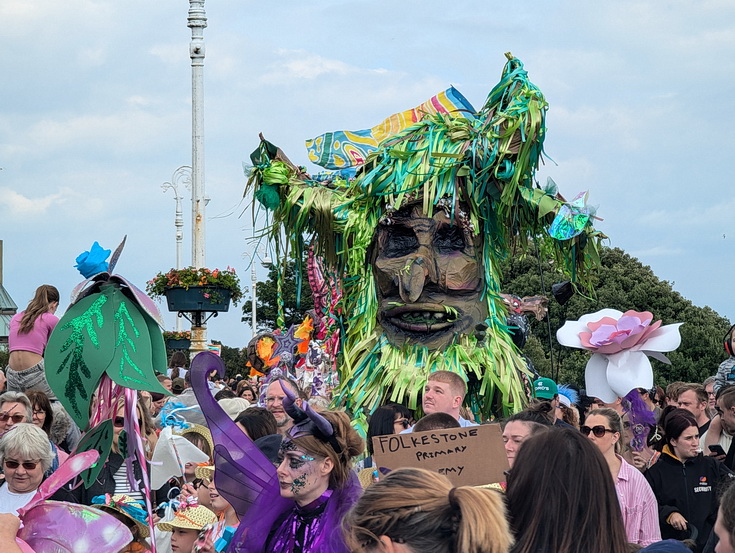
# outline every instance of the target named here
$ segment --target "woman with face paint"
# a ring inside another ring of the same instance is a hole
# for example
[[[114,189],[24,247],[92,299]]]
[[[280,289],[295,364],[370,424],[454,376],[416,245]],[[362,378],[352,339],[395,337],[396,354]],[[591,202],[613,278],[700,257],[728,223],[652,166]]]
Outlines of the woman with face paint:
[[[309,405],[298,406],[296,397],[289,386],[282,386],[286,396],[283,401],[285,411],[293,421],[293,425],[284,436],[274,465],[213,398],[207,387],[206,375],[214,369],[224,373],[224,365],[219,357],[204,351],[195,357],[191,367],[193,388],[214,440],[217,481],[217,492],[231,504],[241,521],[227,551],[233,553],[349,553],[341,529],[342,520],[362,492],[356,473],[352,469],[353,459],[364,451],[364,441],[351,426],[349,417],[344,412],[328,411],[317,412]]]
[[[361,488],[351,467],[351,459],[363,451],[364,442],[350,425],[350,421],[346,413],[333,411],[315,412],[308,407],[306,412],[301,411],[293,402],[287,399],[284,403],[290,416],[298,421],[284,439],[280,447],[277,473],[281,497],[293,501],[292,507],[278,517],[268,533],[264,551],[279,553],[305,553],[315,551],[324,546],[329,551],[346,551],[337,525],[358,497]]]

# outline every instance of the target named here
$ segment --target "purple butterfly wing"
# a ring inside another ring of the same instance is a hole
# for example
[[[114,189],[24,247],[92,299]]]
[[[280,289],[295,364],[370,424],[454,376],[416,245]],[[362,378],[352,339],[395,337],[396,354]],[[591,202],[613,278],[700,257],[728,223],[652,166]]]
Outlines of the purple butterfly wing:
[[[224,364],[218,355],[208,352],[203,352],[196,355],[191,364],[191,383],[201,409],[207,421],[215,446],[215,485],[218,491],[233,507],[241,518],[260,496],[269,497],[275,502],[281,500],[278,479],[275,467],[253,442],[229,417],[214,398],[208,386],[207,375],[215,370],[224,377]]]

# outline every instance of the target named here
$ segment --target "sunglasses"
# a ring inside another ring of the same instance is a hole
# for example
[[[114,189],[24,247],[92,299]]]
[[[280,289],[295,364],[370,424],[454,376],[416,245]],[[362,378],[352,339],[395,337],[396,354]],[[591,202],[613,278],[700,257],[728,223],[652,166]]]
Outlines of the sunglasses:
[[[121,428],[124,426],[125,418],[121,416],[117,416],[116,418],[115,416],[113,423],[115,427]],[[138,425],[141,429],[142,427],[142,422],[139,418],[138,420]]]
[[[411,425],[410,421],[406,418],[401,418],[403,419],[398,419],[393,422],[398,423],[400,423],[404,428],[405,429],[409,428]]]
[[[0,422],[5,422],[11,419],[13,423],[17,424],[22,422],[26,419],[24,414],[13,414],[11,415],[7,413],[0,413]]]
[[[583,435],[588,436],[591,430],[595,437],[602,438],[607,432],[612,433],[616,432],[603,426],[604,425],[598,425],[591,427],[585,425],[580,427],[580,430]]]
[[[5,459],[4,463],[6,467],[12,469],[16,469],[22,465],[25,470],[30,471],[35,469],[40,462],[40,460],[35,462],[33,461],[28,461],[20,462],[12,460]]]

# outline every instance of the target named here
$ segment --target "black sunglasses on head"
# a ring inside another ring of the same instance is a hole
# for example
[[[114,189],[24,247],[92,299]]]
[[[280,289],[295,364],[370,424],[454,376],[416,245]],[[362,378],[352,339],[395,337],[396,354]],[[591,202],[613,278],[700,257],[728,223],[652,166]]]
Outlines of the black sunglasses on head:
[[[607,432],[614,433],[615,431],[607,428],[602,425],[597,425],[593,427],[588,426],[584,425],[580,427],[581,434],[588,436],[591,430],[595,437],[602,438]]]

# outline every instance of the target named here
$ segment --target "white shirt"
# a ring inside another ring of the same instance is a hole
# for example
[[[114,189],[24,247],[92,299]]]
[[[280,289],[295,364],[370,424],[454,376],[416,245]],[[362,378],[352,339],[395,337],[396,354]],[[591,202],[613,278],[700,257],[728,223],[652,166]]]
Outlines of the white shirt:
[[[36,493],[37,490],[24,493],[14,493],[10,491],[8,485],[6,484],[0,487],[0,513],[9,513],[17,516],[17,511],[26,505]]]
[[[461,416],[457,419],[461,427],[468,427],[479,426],[479,424],[473,421],[468,420],[463,418]],[[400,434],[411,433],[413,432],[413,426],[410,427],[400,432]]]

